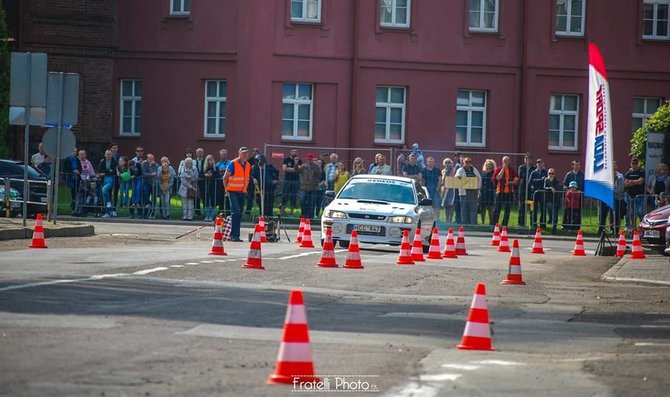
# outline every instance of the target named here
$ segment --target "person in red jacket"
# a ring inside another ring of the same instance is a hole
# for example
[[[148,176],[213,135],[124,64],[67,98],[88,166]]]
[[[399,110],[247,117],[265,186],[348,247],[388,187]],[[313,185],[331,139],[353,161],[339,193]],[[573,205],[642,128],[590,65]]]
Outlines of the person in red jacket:
[[[493,216],[493,224],[498,223],[501,209],[504,209],[503,219],[501,225],[506,227],[508,224],[510,212],[510,206],[514,199],[515,186],[517,186],[519,179],[513,167],[510,166],[510,160],[509,156],[504,156],[501,163],[494,171],[491,179],[495,186],[496,197],[495,198],[495,208]]]

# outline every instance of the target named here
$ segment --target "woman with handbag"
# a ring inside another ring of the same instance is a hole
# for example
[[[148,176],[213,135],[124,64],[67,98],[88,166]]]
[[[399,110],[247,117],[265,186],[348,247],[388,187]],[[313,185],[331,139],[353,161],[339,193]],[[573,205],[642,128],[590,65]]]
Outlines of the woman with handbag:
[[[187,157],[184,161],[184,166],[179,175],[181,183],[178,193],[182,200],[183,220],[193,220],[195,205],[195,201],[197,197],[198,193],[197,183],[198,179],[198,171],[194,166],[193,160]]]

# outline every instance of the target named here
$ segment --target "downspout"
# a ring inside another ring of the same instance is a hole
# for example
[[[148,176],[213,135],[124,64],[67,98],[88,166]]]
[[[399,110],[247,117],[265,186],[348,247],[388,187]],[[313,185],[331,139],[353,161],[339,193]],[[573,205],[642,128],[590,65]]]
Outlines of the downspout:
[[[521,52],[521,72],[519,78],[519,93],[518,97],[519,115],[519,122],[518,127],[515,131],[515,141],[517,145],[517,152],[530,152],[524,147],[525,139],[525,119],[526,113],[524,104],[526,97],[525,88],[526,90],[526,81],[528,70],[527,50],[528,10],[528,0],[522,0],[522,16],[523,20],[521,34],[521,41],[522,45]]]
[[[359,20],[359,12],[358,8],[360,2],[357,0],[353,0],[354,23],[352,39],[352,51],[351,74],[350,78],[351,82],[350,86],[351,90],[350,97],[350,124],[347,142],[347,147],[354,147],[354,139],[355,135],[354,130],[356,125],[357,117],[356,113],[357,105],[356,96],[358,84],[358,74],[359,64],[358,53],[359,49],[358,42]]]

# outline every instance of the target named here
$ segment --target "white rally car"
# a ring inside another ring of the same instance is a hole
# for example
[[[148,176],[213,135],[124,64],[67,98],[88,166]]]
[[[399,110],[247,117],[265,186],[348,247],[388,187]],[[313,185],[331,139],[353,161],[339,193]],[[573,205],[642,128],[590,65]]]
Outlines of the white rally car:
[[[413,241],[415,231],[418,226],[421,230],[424,251],[428,251],[432,230],[437,220],[432,205],[432,201],[428,196],[427,191],[411,178],[391,176],[369,175],[358,175],[351,178],[335,197],[332,191],[326,193],[326,197],[333,198],[332,202],[324,209],[321,221],[322,236],[325,236],[326,229],[331,229],[334,242],[338,240],[341,247],[348,247],[351,232],[354,228],[357,230],[359,242],[365,243],[397,245],[401,244],[403,230],[409,230],[409,241]]]

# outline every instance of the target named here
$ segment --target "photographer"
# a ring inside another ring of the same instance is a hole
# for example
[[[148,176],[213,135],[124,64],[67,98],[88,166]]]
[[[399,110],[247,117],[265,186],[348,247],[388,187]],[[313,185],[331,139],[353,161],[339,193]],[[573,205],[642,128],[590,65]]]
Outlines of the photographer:
[[[257,192],[260,192],[256,196],[256,200],[258,204],[262,209],[262,216],[271,216],[273,212],[273,208],[275,196],[275,190],[278,180],[279,172],[272,164],[268,164],[265,156],[259,153],[256,157],[257,163],[252,169],[252,180]],[[262,199],[262,206],[261,203],[261,197]]]

